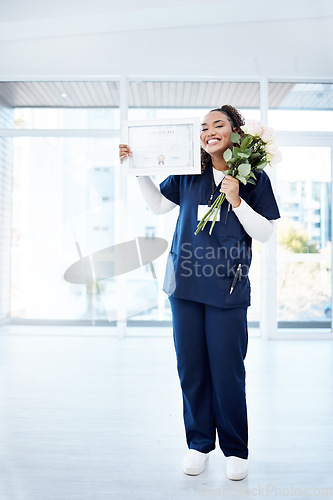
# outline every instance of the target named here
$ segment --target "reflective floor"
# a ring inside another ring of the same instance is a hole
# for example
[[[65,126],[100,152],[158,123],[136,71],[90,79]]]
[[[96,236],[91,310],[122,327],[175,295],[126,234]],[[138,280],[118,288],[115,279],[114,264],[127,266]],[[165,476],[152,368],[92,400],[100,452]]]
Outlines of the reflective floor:
[[[185,476],[181,468],[183,456],[187,450],[182,419],[182,404],[171,332],[165,329],[156,336],[142,336],[145,330],[132,328],[129,337],[119,340],[111,328],[82,327],[9,326],[0,329],[0,500],[66,500],[153,499],[240,498],[279,497],[288,498],[333,498],[333,343],[329,341],[265,341],[251,337],[246,360],[250,447],[248,478],[240,482],[229,481],[225,475],[225,459],[218,446],[210,455],[206,471],[198,477]]]

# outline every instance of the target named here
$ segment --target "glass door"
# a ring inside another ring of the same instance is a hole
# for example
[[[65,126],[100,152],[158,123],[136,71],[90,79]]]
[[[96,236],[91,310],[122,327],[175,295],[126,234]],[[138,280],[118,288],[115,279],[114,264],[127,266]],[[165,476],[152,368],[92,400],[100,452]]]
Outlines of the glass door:
[[[281,148],[284,160],[277,168],[277,189],[281,218],[277,224],[277,310],[278,334],[290,329],[301,334],[309,331],[326,332],[331,330],[332,304],[331,258],[332,224],[332,188],[331,147],[285,147]]]

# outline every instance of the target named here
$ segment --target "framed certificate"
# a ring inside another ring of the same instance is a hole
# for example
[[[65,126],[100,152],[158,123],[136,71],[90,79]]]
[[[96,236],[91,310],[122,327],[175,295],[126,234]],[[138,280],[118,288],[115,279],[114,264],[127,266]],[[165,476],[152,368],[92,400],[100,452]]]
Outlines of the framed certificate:
[[[200,141],[200,118],[178,118],[176,119],[150,120],[138,121],[123,121],[123,142],[129,145],[132,151],[132,156],[127,158],[124,162],[125,174],[138,176],[145,175],[196,174],[201,174]]]

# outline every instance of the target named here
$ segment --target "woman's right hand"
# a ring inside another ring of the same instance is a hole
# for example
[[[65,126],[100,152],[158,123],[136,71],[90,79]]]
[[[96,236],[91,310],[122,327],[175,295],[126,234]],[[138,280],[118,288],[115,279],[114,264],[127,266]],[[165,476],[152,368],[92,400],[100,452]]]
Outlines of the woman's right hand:
[[[119,151],[120,163],[122,164],[124,159],[127,157],[131,156],[132,154],[131,150],[129,146],[125,144],[120,144],[119,147]]]

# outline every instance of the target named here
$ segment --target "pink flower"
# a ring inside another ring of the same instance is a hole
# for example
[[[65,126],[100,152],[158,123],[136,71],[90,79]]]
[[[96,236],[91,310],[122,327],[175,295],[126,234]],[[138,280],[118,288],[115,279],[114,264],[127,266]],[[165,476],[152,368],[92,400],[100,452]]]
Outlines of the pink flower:
[[[275,140],[274,130],[270,127],[267,127],[263,126],[262,129],[262,133],[260,134],[260,138],[264,141],[262,142],[268,143]]]
[[[261,135],[263,131],[263,127],[261,123],[256,120],[250,119],[246,121],[244,126],[241,126],[241,129],[245,132],[243,133],[249,134],[253,136],[259,136]]]

